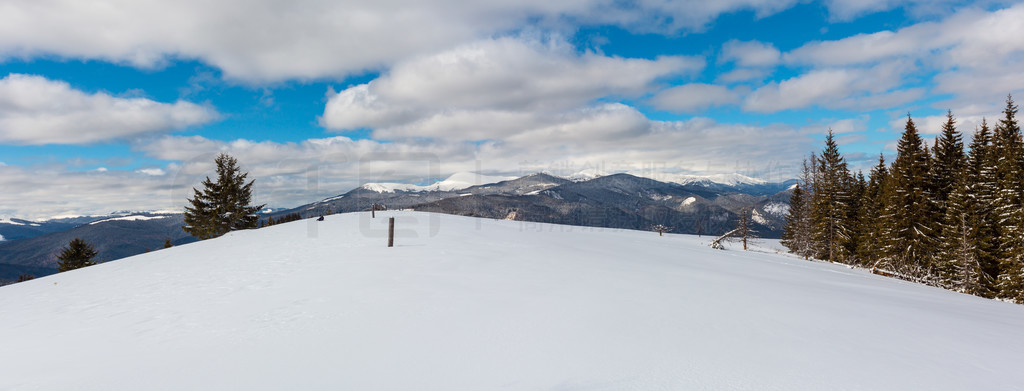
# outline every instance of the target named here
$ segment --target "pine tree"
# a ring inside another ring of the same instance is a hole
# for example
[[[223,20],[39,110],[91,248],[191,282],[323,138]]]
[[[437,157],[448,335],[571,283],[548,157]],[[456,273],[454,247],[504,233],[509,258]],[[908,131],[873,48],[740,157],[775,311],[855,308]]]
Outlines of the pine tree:
[[[814,180],[814,192],[812,196],[813,207],[811,216],[813,221],[812,238],[818,251],[817,257],[833,262],[845,261],[847,256],[845,244],[850,239],[847,212],[849,197],[849,173],[845,160],[840,154],[831,129],[830,128],[826,138],[826,145],[818,160],[817,171]]]
[[[919,279],[926,279],[930,276],[931,260],[936,240],[935,218],[932,201],[928,190],[931,185],[929,178],[929,162],[930,158],[913,121],[908,115],[905,130],[897,145],[897,156],[890,170],[889,176],[883,196],[884,201],[882,239],[886,242],[882,252],[882,265],[900,274]]]
[[[782,237],[781,243],[788,248],[791,252],[807,259],[813,255],[810,237],[811,224],[806,203],[808,198],[798,183],[794,188],[790,200],[790,207],[786,220],[787,220]]]
[[[969,147],[969,152],[967,156],[965,175],[970,184],[969,191],[971,195],[976,233],[975,243],[978,261],[984,274],[981,280],[984,290],[974,293],[986,297],[992,297],[998,289],[995,284],[998,278],[1000,262],[998,218],[995,212],[996,199],[999,191],[998,179],[996,166],[998,160],[995,156],[992,144],[992,133],[984,118],[981,125],[976,131]]]
[[[266,205],[250,206],[253,181],[245,182],[248,173],[241,173],[235,158],[222,153],[215,160],[218,177],[215,183],[208,177],[203,181],[203,191],[194,188],[194,198],[189,200],[190,206],[186,206],[184,231],[200,239],[207,239],[217,237],[233,230],[256,228],[260,218],[255,214]]]
[[[163,243],[163,248],[169,248],[173,246],[172,242],[171,242],[170,238],[166,238],[164,244]]]
[[[945,215],[946,203],[955,185],[959,174],[963,168],[966,160],[962,135],[956,129],[956,123],[951,111],[947,111],[947,120],[943,125],[941,134],[936,139],[936,144],[933,150],[935,157],[931,175],[933,184],[932,195],[938,216]]]
[[[935,258],[937,277],[937,284],[945,288],[982,296],[991,296],[993,279],[982,270],[982,259],[985,255],[982,250],[986,239],[982,236],[986,222],[985,209],[977,193],[978,177],[969,164],[965,164],[954,181],[954,185],[945,203],[946,209],[942,220],[938,251]],[[978,153],[985,152],[978,149]]]
[[[857,259],[861,265],[873,265],[881,257],[880,253],[881,233],[882,228],[879,217],[884,209],[882,197],[883,190],[888,176],[888,171],[883,155],[879,153],[879,161],[869,174],[869,178],[861,198],[861,205],[856,224],[860,226],[861,234],[857,244]]]
[[[1003,117],[996,128],[993,140],[993,153],[996,159],[995,164],[999,190],[995,202],[995,211],[1000,239],[999,248],[1001,262],[998,280],[999,296],[1006,299],[1024,302],[1024,237],[1024,213],[1021,194],[1024,189],[1024,143],[1019,125],[1015,117],[1018,110],[1011,96],[1007,96]]]
[[[58,256],[58,272],[63,272],[76,269],[94,265],[98,263],[93,259],[99,254],[94,249],[92,245],[80,238],[75,238],[69,243],[68,247],[63,248],[61,252]]]
[[[856,176],[852,177],[850,181],[848,202],[849,206],[847,210],[846,220],[849,228],[849,239],[845,244],[845,252],[848,256],[846,263],[854,264],[858,264],[862,263],[858,256],[858,249],[866,234],[869,228],[861,220],[861,212],[864,207],[864,195],[867,190],[867,182],[862,172],[858,172]]]

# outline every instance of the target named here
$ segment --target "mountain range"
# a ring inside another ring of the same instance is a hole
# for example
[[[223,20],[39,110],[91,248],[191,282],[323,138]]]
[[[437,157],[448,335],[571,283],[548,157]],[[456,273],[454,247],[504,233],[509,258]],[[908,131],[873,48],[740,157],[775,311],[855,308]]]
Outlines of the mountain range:
[[[785,222],[791,188],[795,181],[770,183],[739,175],[716,177],[677,176],[659,178],[673,181],[667,182],[629,174],[605,174],[597,172],[585,172],[565,178],[544,173],[538,173],[516,178],[460,173],[431,185],[413,185],[394,183],[368,183],[345,193],[291,209],[276,209],[263,215],[278,220],[289,214],[309,218],[323,215],[371,210],[371,205],[377,204],[389,209],[405,209],[498,219],[551,223],[576,226],[646,230],[657,224],[669,227],[668,232],[719,235],[734,228],[740,211],[749,210],[756,230],[761,237],[778,237]],[[106,216],[89,216],[38,221],[0,219],[0,281],[15,281],[22,274],[40,276],[56,273],[56,256],[73,238],[81,238],[94,245],[102,262],[160,249],[167,239],[175,246],[197,240],[182,231],[183,217],[182,213],[119,212]]]

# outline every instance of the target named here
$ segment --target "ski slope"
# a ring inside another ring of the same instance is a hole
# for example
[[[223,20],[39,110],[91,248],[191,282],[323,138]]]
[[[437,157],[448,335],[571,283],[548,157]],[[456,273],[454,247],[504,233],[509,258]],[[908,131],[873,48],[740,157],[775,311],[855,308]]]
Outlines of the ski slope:
[[[376,220],[363,213],[327,216],[325,221],[302,220],[158,251],[0,288],[0,390],[679,390],[700,389],[761,390],[1010,390],[1024,385],[1024,307],[907,283],[836,265],[809,262],[778,254],[709,249],[709,238],[471,218],[410,212],[378,212]],[[386,248],[386,216],[397,216],[396,248]]]

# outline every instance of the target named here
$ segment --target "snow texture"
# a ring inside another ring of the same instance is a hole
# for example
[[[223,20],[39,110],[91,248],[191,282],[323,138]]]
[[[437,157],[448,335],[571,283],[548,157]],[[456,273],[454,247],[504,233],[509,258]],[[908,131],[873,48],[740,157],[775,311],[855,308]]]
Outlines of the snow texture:
[[[268,390],[296,389],[383,390],[680,390],[699,389],[760,390],[868,389],[873,390],[1009,390],[1024,384],[1024,337],[1024,307],[872,275],[862,270],[767,253],[711,250],[705,237],[579,227],[390,211],[371,219],[367,213],[330,215],[322,222],[304,220],[183,245],[0,288],[1,390],[178,390],[201,389]],[[396,216],[396,248],[386,248],[386,227],[389,216]]]
[[[578,172],[572,174],[565,178],[572,181],[577,182],[581,182],[609,175],[608,173],[602,170],[592,168],[590,169],[585,169]]]
[[[751,219],[755,222],[759,224],[765,225],[769,225],[770,223],[767,219],[762,216],[755,208],[751,212]]]
[[[760,179],[751,177],[736,173],[730,174],[720,174],[703,176],[699,175],[671,174],[659,173],[652,176],[650,173],[641,173],[634,173],[634,175],[653,179],[666,182],[672,182],[685,185],[692,184],[703,185],[718,184],[730,186],[735,186],[743,184],[752,185],[759,185],[766,184],[767,181]]]
[[[89,225],[93,225],[105,222],[114,221],[142,221],[147,220],[162,219],[170,216],[155,216],[133,215],[125,216],[107,219],[97,221],[89,223]]]
[[[788,216],[790,206],[787,204],[774,202],[766,204],[763,208],[766,213],[779,217],[783,217]]]
[[[398,183],[369,183],[359,186],[363,189],[373,191],[379,193],[393,193],[396,191],[419,192],[428,191],[453,191],[465,189],[474,186],[495,183],[515,179],[515,177],[481,175],[468,172],[462,172],[454,174],[443,180],[430,185],[421,185]]]

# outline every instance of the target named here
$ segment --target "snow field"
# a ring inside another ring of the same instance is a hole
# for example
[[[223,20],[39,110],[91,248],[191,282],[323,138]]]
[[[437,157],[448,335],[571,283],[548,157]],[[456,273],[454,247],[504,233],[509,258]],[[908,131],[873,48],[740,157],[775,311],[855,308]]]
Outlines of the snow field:
[[[412,212],[378,212],[376,220],[363,213],[328,215],[325,221],[303,220],[163,250],[0,288],[1,390],[126,390],[237,389],[509,390],[850,389],[1016,389],[1024,380],[1019,364],[1024,361],[1024,307],[898,281],[839,266],[766,253],[712,250],[705,245],[713,238],[470,218]],[[396,248],[385,248],[388,216],[396,216]]]

